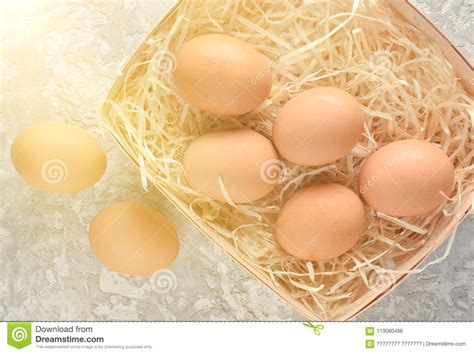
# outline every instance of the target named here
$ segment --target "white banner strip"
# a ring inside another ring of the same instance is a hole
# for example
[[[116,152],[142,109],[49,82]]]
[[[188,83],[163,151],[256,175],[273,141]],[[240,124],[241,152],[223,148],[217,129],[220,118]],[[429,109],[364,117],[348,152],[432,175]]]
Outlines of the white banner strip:
[[[20,348],[25,353],[92,353],[96,352],[119,353],[204,353],[208,354],[277,353],[321,353],[322,349],[340,352],[345,350],[349,353],[396,353],[400,352],[419,353],[474,353],[474,324],[470,322],[402,322],[253,322],[32,322],[2,322],[0,326],[0,353],[17,353]]]

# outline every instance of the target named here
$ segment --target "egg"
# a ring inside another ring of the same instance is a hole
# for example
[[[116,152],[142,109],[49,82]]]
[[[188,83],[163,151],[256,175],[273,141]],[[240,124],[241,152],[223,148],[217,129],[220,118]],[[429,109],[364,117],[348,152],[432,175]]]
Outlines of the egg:
[[[246,113],[258,107],[268,97],[272,83],[272,72],[268,58],[241,40],[228,35],[220,34],[206,34],[194,38],[185,43],[176,55],[176,67],[173,74],[176,87],[183,97],[200,109],[219,115],[238,115]]]
[[[330,183],[307,187],[298,191],[283,205],[276,222],[276,238],[281,247],[292,256],[305,260],[318,261],[328,260],[339,256],[351,249],[365,232],[367,222],[363,203],[352,190],[342,185],[334,183]]]
[[[281,172],[281,164],[278,159],[278,155],[271,142],[265,137],[250,129],[234,129],[217,131],[205,134],[193,141],[185,152],[183,159],[183,165],[188,179],[193,188],[201,193],[219,201],[226,201],[223,190],[227,192],[233,202],[240,203],[251,202],[261,198],[271,192],[275,185]]]
[[[392,216],[412,216],[424,214],[440,206],[446,199],[443,195],[450,196],[454,186],[454,167],[448,156],[434,144],[421,140],[410,140],[396,141],[385,145],[370,156],[361,167],[358,180],[360,193],[371,208]]]
[[[105,154],[99,142],[91,135],[81,128],[67,123],[56,121],[43,121],[32,124],[21,131],[14,140],[11,147],[11,159],[16,170],[27,182],[40,190],[54,192],[75,192],[95,184],[102,176],[106,168],[107,162]]]
[[[278,113],[273,126],[273,141],[281,156],[294,163],[307,166],[313,166],[322,165],[333,162],[347,155],[362,137],[364,121],[362,106],[352,95],[338,88],[332,87],[317,87],[299,93],[287,102]]]
[[[180,242],[173,226],[160,212],[141,202],[118,202],[110,205],[100,211],[93,220],[89,229],[89,240],[92,249],[97,258],[109,269],[126,275],[139,276],[150,275],[158,270],[170,267],[178,254],[180,246]]]

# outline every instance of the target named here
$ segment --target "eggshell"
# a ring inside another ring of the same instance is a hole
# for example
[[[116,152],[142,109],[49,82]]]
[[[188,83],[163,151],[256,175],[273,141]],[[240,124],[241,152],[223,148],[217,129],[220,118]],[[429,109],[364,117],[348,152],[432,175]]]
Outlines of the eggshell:
[[[149,275],[160,269],[168,268],[178,255],[180,244],[178,237],[171,223],[158,211],[140,202],[121,202],[112,204],[101,210],[90,224],[89,233],[89,240],[93,251],[99,260],[109,269],[127,275],[142,276]]]
[[[420,140],[400,140],[384,146],[371,155],[365,162],[360,170],[358,183],[361,194],[369,206],[378,211],[395,216],[412,216],[424,214],[438,207],[446,200],[441,192],[448,196],[452,193],[454,182],[454,167],[447,155],[434,144]]]
[[[278,155],[271,142],[263,136],[249,129],[237,129],[211,132],[200,137],[193,141],[186,151],[183,160],[183,165],[190,184],[198,191],[214,199],[221,201],[226,201],[219,181],[220,177],[231,199],[237,203],[252,202],[268,194],[272,190],[281,171],[281,166]]]
[[[362,107],[356,99],[348,93],[338,88],[332,87],[318,87],[301,92],[287,102],[278,113],[273,128],[273,141],[280,154],[285,158],[294,163],[307,166],[323,165],[337,160],[347,155],[361,138],[363,130],[364,121]]]
[[[353,247],[364,233],[366,228],[366,217],[363,203],[355,193],[347,187],[334,183],[328,183],[304,188],[295,193],[283,206],[277,219],[276,226],[276,238],[281,247],[293,256],[301,259],[314,261],[331,259],[340,256]]]
[[[55,192],[75,192],[95,184],[102,176],[106,168],[107,162],[105,154],[99,142],[82,128],[62,122],[54,121],[43,121],[32,124],[21,131],[16,137],[11,147],[11,159],[16,170],[28,183],[41,190]]]
[[[180,93],[189,101],[200,109],[220,115],[238,115],[246,113],[258,107],[266,98],[270,91],[272,83],[272,72],[268,58],[241,40],[224,34],[206,34],[194,38],[185,43],[179,51],[176,58],[177,65],[174,74],[175,83]]]

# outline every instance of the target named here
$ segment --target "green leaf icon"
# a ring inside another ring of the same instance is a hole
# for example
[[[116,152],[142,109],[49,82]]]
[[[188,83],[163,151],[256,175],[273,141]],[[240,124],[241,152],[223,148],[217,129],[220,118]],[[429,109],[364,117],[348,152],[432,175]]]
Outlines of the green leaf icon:
[[[21,349],[31,344],[31,322],[7,322],[7,342],[9,345],[18,349]]]

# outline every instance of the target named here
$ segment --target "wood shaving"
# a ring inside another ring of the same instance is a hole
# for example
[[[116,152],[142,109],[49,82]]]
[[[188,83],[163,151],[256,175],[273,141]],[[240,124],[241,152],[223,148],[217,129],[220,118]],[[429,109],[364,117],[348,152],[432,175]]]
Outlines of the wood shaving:
[[[124,74],[122,90],[104,104],[103,117],[105,125],[124,151],[140,168],[143,188],[147,190],[150,185],[160,186],[181,200],[197,219],[214,229],[223,243],[227,242],[254,267],[265,272],[272,281],[285,289],[313,313],[315,318],[332,319],[344,314],[345,309],[373,288],[374,275],[382,282],[399,273],[417,272],[445,258],[453,241],[452,237],[442,258],[415,270],[397,270],[396,266],[426,244],[432,229],[444,214],[454,214],[462,196],[472,192],[474,170],[473,163],[472,121],[473,99],[463,89],[451,66],[436,47],[418,30],[404,21],[385,2],[367,1],[281,1],[277,2],[221,0],[209,2],[182,2],[171,20],[160,25],[152,34],[145,47]],[[314,168],[298,166],[285,161],[284,176],[271,194],[252,204],[236,204],[229,198],[228,203],[217,202],[193,190],[186,179],[181,162],[184,151],[194,139],[205,133],[219,129],[237,127],[252,128],[270,139],[273,121],[279,109],[293,96],[317,85],[339,87],[354,95],[365,108],[366,121],[363,138],[348,156],[330,165]],[[366,234],[351,251],[333,260],[321,262],[309,262],[293,258],[280,248],[274,237],[275,220],[280,207],[297,189],[317,183],[337,181],[357,191],[356,180],[360,167],[367,157],[385,144],[399,139],[422,139],[435,143],[448,154],[455,167],[456,189],[441,207],[423,216],[400,218],[386,216],[367,208],[368,226]],[[267,100],[256,110],[240,117],[219,117],[200,111],[184,100],[176,90],[172,77],[172,70],[175,63],[174,53],[189,39],[205,33],[225,33],[241,39],[270,58],[273,72],[273,87]]]

